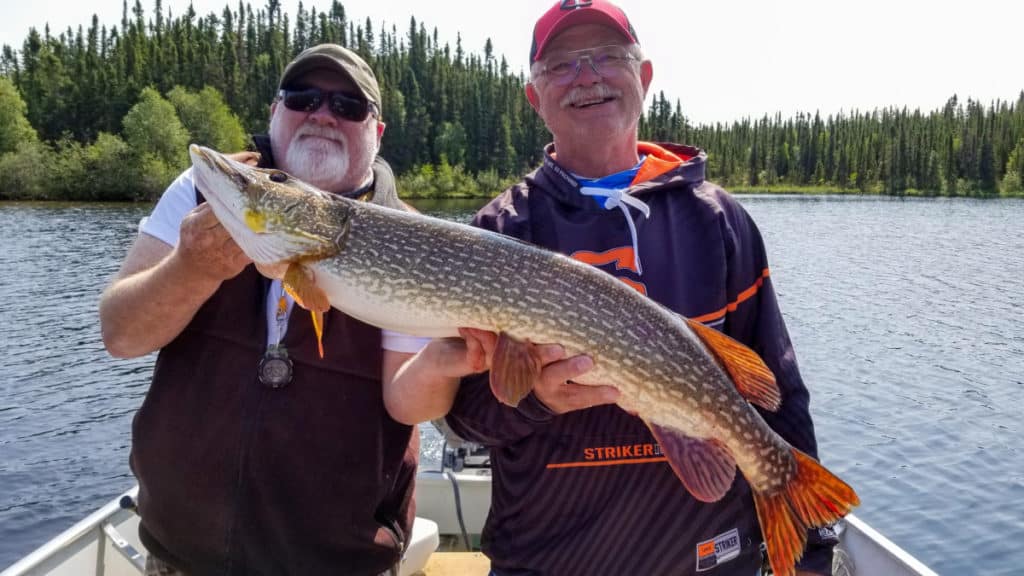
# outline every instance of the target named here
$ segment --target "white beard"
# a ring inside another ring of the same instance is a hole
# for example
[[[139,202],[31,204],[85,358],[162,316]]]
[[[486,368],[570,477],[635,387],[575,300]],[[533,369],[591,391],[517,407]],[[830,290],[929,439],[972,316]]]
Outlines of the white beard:
[[[350,144],[346,135],[339,130],[310,124],[304,124],[295,131],[284,158],[276,158],[280,168],[301,180],[324,190],[332,191],[342,188],[347,178],[350,166]],[[274,122],[271,124],[271,141],[275,143],[274,132]]]

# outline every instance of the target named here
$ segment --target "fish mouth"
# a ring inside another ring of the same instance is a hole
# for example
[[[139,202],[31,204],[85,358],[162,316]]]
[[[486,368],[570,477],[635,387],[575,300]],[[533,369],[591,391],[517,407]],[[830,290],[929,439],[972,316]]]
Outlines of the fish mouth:
[[[213,150],[192,144],[189,151],[193,161],[193,178],[196,187],[213,210],[217,218],[238,245],[254,262],[265,265],[294,260],[301,256],[323,253],[326,242],[324,238],[313,235],[290,231],[288,226],[282,224],[282,214],[271,205],[268,210],[262,199],[263,194],[274,194],[265,185],[274,180],[262,181],[262,176],[269,171],[257,169],[235,161]],[[294,181],[294,185],[301,185],[300,181]],[[318,191],[305,189],[312,194]]]
[[[211,204],[218,204],[222,207],[227,208],[226,204],[228,200],[221,192],[221,188],[215,180],[219,177],[230,181],[230,187],[234,192],[232,200],[241,200],[244,195],[244,190],[249,186],[249,179],[233,165],[233,161],[210,149],[193,144],[188,148],[193,164],[193,177],[195,181],[196,187]]]
[[[267,250],[263,249],[259,240],[264,230],[254,228],[253,223],[259,219],[253,219],[251,205],[245,191],[250,183],[248,178],[233,165],[233,161],[212,150],[192,144],[189,149],[193,164],[193,177],[196,188],[213,210],[218,219],[240,247],[255,261],[260,262],[267,260]]]

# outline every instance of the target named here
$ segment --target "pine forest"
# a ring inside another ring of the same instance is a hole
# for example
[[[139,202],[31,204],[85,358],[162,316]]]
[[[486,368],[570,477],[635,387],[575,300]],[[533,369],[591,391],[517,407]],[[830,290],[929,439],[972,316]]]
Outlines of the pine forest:
[[[226,5],[221,13],[173,15],[156,0],[151,12],[125,1],[120,22],[103,24],[94,16],[89,25],[61,31],[31,29],[20,47],[3,46],[0,56],[0,199],[152,201],[188,163],[187,144],[193,141],[229,152],[247,147],[250,133],[266,131],[269,109],[283,67],[303,48],[329,41],[354,49],[374,68],[381,86],[386,134],[381,152],[400,177],[400,192],[409,197],[489,197],[538,165],[549,134],[524,97],[525,72],[514,72],[488,41],[479,52],[438,40],[438,31],[413,17],[403,29],[351,18],[338,0],[326,12],[299,6],[295,15],[283,13],[279,0],[254,9],[251,4]],[[825,116],[812,112],[785,118],[778,114],[711,125],[692,125],[685,116],[685,95],[655,94],[640,121],[640,139],[692,144],[708,151],[708,178],[734,192],[811,192],[945,196],[1021,196],[1024,190],[1024,90],[1015,101],[962,101],[953,94],[941,109],[924,111],[898,107]]]

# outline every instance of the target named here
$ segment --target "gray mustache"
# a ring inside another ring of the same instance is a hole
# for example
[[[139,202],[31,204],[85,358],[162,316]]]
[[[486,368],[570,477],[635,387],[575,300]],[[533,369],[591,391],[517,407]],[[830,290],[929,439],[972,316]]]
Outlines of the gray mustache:
[[[342,141],[344,137],[342,131],[328,127],[316,125],[305,124],[297,131],[296,136],[313,136],[326,138],[338,141]]]
[[[614,89],[602,83],[584,87],[577,87],[571,90],[560,102],[560,106],[564,108],[578,103],[592,100],[610,98],[618,98],[622,96],[621,90]]]

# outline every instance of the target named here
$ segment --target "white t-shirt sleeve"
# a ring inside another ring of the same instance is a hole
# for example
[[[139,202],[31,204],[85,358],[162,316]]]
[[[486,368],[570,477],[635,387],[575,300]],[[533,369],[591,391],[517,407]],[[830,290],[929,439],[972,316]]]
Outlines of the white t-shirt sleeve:
[[[417,353],[431,341],[432,338],[412,336],[388,330],[382,330],[382,348],[386,350],[405,353]]]
[[[192,174],[192,168],[188,168],[170,184],[161,197],[149,217],[145,218],[140,222],[139,231],[155,237],[172,246],[176,246],[178,242],[181,222],[187,213],[197,206],[195,189]]]

